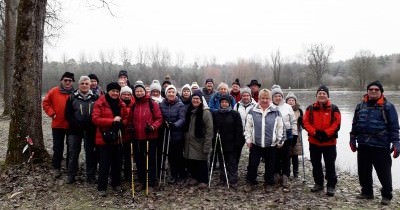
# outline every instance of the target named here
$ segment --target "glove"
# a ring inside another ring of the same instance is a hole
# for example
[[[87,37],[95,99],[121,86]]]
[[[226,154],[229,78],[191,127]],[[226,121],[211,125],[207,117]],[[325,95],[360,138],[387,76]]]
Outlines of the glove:
[[[145,133],[148,134],[154,131],[153,127],[151,125],[147,124],[145,128]]]
[[[400,143],[398,140],[397,142],[393,142],[392,145],[391,151],[393,152],[393,158],[395,158],[399,157],[400,153]]]
[[[116,129],[122,129],[123,127],[123,123],[120,121],[113,121],[113,127]]]
[[[170,122],[169,125],[170,130],[171,129],[175,129],[176,127],[176,125],[174,123]]]
[[[277,148],[282,148],[284,144],[284,140],[283,142],[282,140],[277,143]]]
[[[320,130],[316,130],[316,134],[315,135],[316,139],[320,141],[320,142],[324,142],[328,141],[328,137],[326,133],[325,132],[325,131]]]
[[[357,151],[356,139],[357,138],[353,135],[350,136],[350,140],[349,144],[352,151],[355,152]]]
[[[297,135],[293,135],[293,137],[291,141],[291,146],[294,147],[295,147],[295,146],[297,143],[298,136]]]

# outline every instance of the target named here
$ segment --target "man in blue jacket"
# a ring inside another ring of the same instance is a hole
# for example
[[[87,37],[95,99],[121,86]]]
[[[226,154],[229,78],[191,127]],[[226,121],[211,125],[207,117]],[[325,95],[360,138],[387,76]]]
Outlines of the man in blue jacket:
[[[387,100],[383,94],[384,90],[382,85],[379,81],[375,81],[367,85],[367,94],[365,94],[362,102],[357,105],[353,118],[352,129],[350,135],[350,147],[353,152],[358,151],[357,157],[359,181],[361,186],[361,193],[356,197],[359,199],[374,199],[373,188],[372,168],[374,167],[378,176],[380,182],[382,186],[381,192],[382,196],[381,205],[389,205],[392,198],[392,183],[391,170],[392,160],[389,153],[393,152],[393,158],[398,158],[400,150],[398,115],[394,105]]]

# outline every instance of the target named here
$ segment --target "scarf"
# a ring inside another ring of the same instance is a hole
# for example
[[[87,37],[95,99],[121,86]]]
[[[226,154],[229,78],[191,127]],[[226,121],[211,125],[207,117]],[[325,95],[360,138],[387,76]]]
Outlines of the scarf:
[[[232,107],[230,106],[226,108],[221,108],[217,111],[221,113],[226,113],[231,111],[232,109]]]
[[[121,99],[117,98],[119,99],[114,99],[109,96],[109,94],[106,94],[105,96],[106,100],[111,108],[112,112],[115,118],[115,116],[122,116],[120,115],[121,109],[119,105],[119,100]]]
[[[184,130],[186,133],[189,129],[189,126],[191,119],[192,114],[195,114],[196,117],[195,122],[195,137],[198,138],[204,138],[205,136],[204,132],[203,131],[205,126],[203,120],[203,103],[202,103],[196,108],[192,106],[194,105],[190,104],[186,113],[185,120]]]
[[[65,89],[60,83],[59,90],[60,92],[66,94],[72,94],[74,92],[74,88],[72,87],[69,89]]]

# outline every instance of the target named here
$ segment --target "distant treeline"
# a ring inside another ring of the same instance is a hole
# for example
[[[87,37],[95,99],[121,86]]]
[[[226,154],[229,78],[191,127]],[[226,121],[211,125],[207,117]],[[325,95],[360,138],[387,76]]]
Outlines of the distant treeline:
[[[82,61],[78,62],[72,58],[64,62],[44,62],[43,75],[43,92],[58,84],[61,76],[66,71],[74,72],[76,82],[81,75],[87,75],[94,72],[100,79],[100,85],[104,87],[108,82],[117,80],[119,71],[123,69],[128,71],[129,79],[132,84],[137,80],[141,80],[146,84],[150,84],[153,79],[164,81],[165,76],[169,75],[172,81],[176,86],[180,87],[187,83],[198,82],[201,87],[206,78],[213,78],[216,83],[225,82],[229,85],[238,77],[242,86],[247,85],[252,79],[256,79],[265,87],[269,88],[274,84],[273,76],[273,72],[270,65],[261,63],[254,60],[240,60],[235,63],[232,62],[223,64],[209,63],[200,65],[196,62],[189,66],[150,64],[133,64],[126,62],[122,65],[106,61],[102,62],[95,61],[93,62]],[[369,81],[379,79],[387,88],[398,89],[400,81],[400,54],[396,54],[387,56],[373,57],[375,56],[365,58],[361,56],[345,61],[330,63],[328,73],[324,75],[324,83],[332,87],[354,89],[354,90],[361,89],[365,85],[361,81]],[[281,68],[279,84],[283,88],[293,88],[297,89],[310,88],[317,85],[307,64],[293,63],[283,63]]]

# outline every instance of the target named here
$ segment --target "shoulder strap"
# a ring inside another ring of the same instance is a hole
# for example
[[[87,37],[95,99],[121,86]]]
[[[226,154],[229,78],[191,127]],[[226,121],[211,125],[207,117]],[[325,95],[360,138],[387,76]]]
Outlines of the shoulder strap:
[[[308,110],[308,114],[309,116],[308,117],[310,124],[313,124],[313,105],[309,105],[306,110],[307,112]]]
[[[153,101],[150,97],[149,101],[149,105],[151,113],[154,114],[154,108]]]

